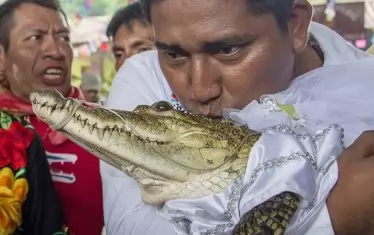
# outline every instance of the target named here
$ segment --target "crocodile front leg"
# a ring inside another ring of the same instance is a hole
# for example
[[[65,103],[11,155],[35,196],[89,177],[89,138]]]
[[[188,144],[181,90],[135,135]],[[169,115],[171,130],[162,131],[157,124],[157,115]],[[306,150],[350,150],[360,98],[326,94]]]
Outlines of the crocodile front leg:
[[[297,210],[300,204],[300,197],[296,194],[289,192],[285,192],[275,196],[254,208],[243,216],[237,225],[234,229],[233,234],[236,235],[280,235],[284,234],[289,223],[293,216]]]

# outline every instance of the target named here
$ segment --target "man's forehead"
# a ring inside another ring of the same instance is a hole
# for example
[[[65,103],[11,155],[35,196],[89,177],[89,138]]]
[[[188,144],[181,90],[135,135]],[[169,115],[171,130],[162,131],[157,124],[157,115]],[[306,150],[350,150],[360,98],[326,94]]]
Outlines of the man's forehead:
[[[243,33],[250,31],[258,31],[258,28],[263,26],[258,25],[258,16],[255,16],[249,13],[245,5],[239,0],[228,1],[218,0],[207,0],[202,3],[195,3],[195,1],[181,0],[181,2],[168,0],[164,2],[162,1],[153,8],[152,19],[155,30],[156,38],[162,37],[165,35],[171,35],[175,36],[188,34],[192,37],[199,37],[203,35],[209,41],[215,41],[216,38],[223,38],[229,35],[219,35],[220,34],[229,34],[230,37],[232,34]]]
[[[134,39],[141,40],[154,40],[154,34],[153,29],[150,25],[146,25],[139,23],[137,24],[131,24],[132,28],[130,29],[127,27],[131,25],[121,25],[114,36],[114,37],[110,39],[114,42],[126,41],[132,38]]]
[[[206,0],[202,1],[194,0],[180,0],[176,1],[172,0],[164,0],[162,1],[155,1],[151,8],[152,20],[153,22],[154,13],[160,16],[168,18],[172,14],[179,19],[180,13],[187,14],[191,16],[194,16],[193,19],[198,20],[201,18],[221,17],[215,14],[219,12],[225,15],[236,15],[239,13],[245,12],[248,13],[247,2],[249,0]]]
[[[138,31],[142,32],[147,30],[151,29],[151,25],[139,19],[132,19],[128,24],[124,25],[127,29],[130,32],[134,32],[136,33]]]
[[[68,24],[62,12],[51,9],[33,4],[23,4],[14,12],[13,19],[13,23],[15,27],[52,27],[50,26],[61,28],[68,28]]]

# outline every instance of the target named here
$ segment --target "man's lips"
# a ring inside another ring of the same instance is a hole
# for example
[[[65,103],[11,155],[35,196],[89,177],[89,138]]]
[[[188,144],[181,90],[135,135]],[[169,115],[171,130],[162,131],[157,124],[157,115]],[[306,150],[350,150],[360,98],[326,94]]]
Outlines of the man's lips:
[[[216,103],[215,104],[203,105],[192,108],[194,109],[189,109],[187,106],[186,108],[190,113],[194,113],[195,114],[204,116],[212,118],[221,118],[222,116],[223,111],[220,105]]]
[[[52,86],[55,86],[64,84],[66,79],[66,73],[63,69],[59,68],[55,67],[57,68],[50,68],[46,69],[44,73],[42,75],[42,80],[44,84]]]

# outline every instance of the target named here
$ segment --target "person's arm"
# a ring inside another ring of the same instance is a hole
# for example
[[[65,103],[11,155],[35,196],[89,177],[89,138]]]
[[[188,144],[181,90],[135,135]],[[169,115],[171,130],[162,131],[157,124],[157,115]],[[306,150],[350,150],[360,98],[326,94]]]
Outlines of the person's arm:
[[[138,185],[133,179],[111,166],[101,161],[101,173],[103,186],[104,208],[105,225],[107,234],[116,235],[151,235],[155,234],[172,235],[176,234],[171,223],[160,216],[156,212],[156,207],[143,203]],[[132,110],[139,105],[149,105],[158,100],[160,92],[163,88],[159,84],[156,79],[151,78],[155,75],[143,64],[131,59],[123,65],[113,81],[109,96],[105,103],[106,108],[122,110]]]
[[[26,234],[51,235],[57,232],[62,232],[64,224],[64,215],[63,210],[53,183],[44,149],[42,145],[42,142],[38,134],[34,130],[34,138],[31,144],[27,150],[28,158],[28,163],[26,169],[26,177],[28,181],[30,190],[26,200],[22,207],[22,211],[23,219],[22,228],[25,233]]]
[[[345,150],[338,160],[339,176],[338,181],[328,198],[327,202],[327,206],[331,219],[334,230],[336,235],[374,234],[374,224],[373,220],[374,216],[374,170],[374,131],[367,131],[360,136],[350,147]]]

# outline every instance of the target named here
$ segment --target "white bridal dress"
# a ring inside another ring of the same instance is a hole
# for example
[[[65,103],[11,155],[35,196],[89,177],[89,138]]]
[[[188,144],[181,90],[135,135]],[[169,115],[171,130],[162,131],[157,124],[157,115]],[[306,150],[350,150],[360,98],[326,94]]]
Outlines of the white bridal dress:
[[[288,191],[296,193],[302,197],[302,204],[288,227],[286,234],[297,235],[334,234],[325,201],[327,197],[337,180],[338,170],[336,160],[346,146],[350,145],[363,131],[374,129],[374,57],[364,60],[346,64],[328,66],[311,72],[296,79],[289,89],[277,94],[263,96],[259,102],[255,101],[242,110],[226,110],[226,116],[240,125],[247,125],[250,129],[262,132],[262,136],[251,151],[245,175],[232,184],[222,193],[195,199],[180,199],[168,201],[157,213],[173,222],[174,227],[178,234],[230,234],[242,216],[256,206],[281,192]]]

